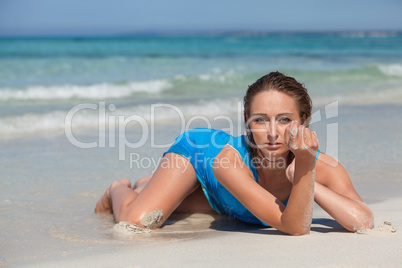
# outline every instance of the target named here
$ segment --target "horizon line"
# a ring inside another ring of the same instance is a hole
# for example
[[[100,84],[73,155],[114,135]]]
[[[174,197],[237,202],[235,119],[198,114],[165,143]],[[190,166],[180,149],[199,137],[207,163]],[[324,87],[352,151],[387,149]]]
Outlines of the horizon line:
[[[260,36],[261,35],[286,35],[309,34],[362,34],[370,36],[380,36],[383,34],[390,35],[397,35],[402,34],[402,30],[381,30],[377,29],[369,30],[342,30],[337,30],[144,30],[128,32],[104,33],[75,33],[59,34],[53,33],[45,34],[41,33],[27,34],[4,34],[0,33],[0,39],[37,38],[118,38],[142,36],[191,36],[198,35],[203,36],[226,35]]]

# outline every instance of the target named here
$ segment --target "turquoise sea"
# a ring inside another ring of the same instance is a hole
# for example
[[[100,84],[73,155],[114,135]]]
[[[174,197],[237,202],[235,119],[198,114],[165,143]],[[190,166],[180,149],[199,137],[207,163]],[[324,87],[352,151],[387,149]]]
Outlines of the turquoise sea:
[[[357,190],[369,205],[400,195],[401,184],[400,165],[402,142],[402,32],[339,32],[335,33],[239,33],[192,35],[145,35],[118,37],[40,38],[0,39],[0,265],[21,266],[45,266],[48,261],[65,261],[91,255],[98,256],[124,248],[135,252],[136,248],[151,247],[153,243],[171,243],[195,238],[200,234],[190,231],[198,226],[195,222],[186,225],[184,220],[179,227],[139,237],[121,237],[113,231],[113,217],[95,215],[93,211],[96,201],[113,180],[124,177],[133,181],[154,171],[161,156],[177,135],[186,129],[199,126],[221,128],[234,135],[242,134],[242,98],[248,86],[264,74],[277,70],[294,77],[305,85],[313,99],[314,109],[311,127],[317,131],[321,150],[337,157],[347,169]]]
[[[257,34],[247,33],[180,36],[146,36],[83,38],[0,39],[0,137],[11,137],[33,135],[42,132],[63,132],[64,116],[74,105],[85,102],[98,103],[102,101],[116,106],[116,113],[145,115],[148,111],[147,105],[151,103],[169,103],[198,114],[215,115],[223,112],[232,113],[238,108],[233,103],[241,99],[248,85],[267,72],[278,70],[295,77],[307,87],[316,105],[325,105],[337,99],[341,105],[355,104],[364,105],[384,103],[402,103],[402,33],[392,32],[346,32],[314,34],[263,33]],[[94,127],[97,115],[84,115],[77,113],[73,124],[76,129]],[[206,111],[205,102],[211,104]]]

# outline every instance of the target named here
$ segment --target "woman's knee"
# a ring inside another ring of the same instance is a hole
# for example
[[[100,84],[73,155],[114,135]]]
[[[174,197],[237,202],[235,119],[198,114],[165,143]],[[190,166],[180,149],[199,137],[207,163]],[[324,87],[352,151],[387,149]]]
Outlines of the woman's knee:
[[[138,193],[138,197],[128,206],[125,212],[126,217],[119,220],[149,228],[155,228],[161,226],[163,223],[188,195],[195,191],[199,185],[195,172],[190,163],[191,169],[186,165],[188,160],[177,154],[169,153],[163,158],[162,162],[156,171],[152,176],[141,178],[134,186],[134,191]]]
[[[162,210],[160,209],[154,209],[156,210],[148,211],[139,211],[136,213],[131,213],[127,219],[125,221],[130,224],[134,224],[140,227],[150,229],[154,229],[159,227],[163,224],[166,219],[165,218]]]

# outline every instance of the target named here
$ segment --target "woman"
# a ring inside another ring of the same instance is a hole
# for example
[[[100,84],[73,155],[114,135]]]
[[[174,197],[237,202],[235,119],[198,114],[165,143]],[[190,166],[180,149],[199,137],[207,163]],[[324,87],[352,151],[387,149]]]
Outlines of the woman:
[[[352,231],[373,227],[373,215],[355,190],[345,169],[332,157],[319,152],[316,133],[308,129],[312,106],[311,101],[306,89],[294,79],[276,71],[262,77],[249,87],[244,99],[244,111],[247,135],[238,137],[233,137],[221,131],[206,129],[193,129],[182,134],[165,154],[156,172],[145,178],[139,179],[131,190],[130,180],[123,179],[113,182],[98,202],[95,209],[95,213],[113,213],[117,222],[124,221],[146,228],[160,227],[172,213],[218,212],[246,222],[260,224],[273,227],[287,234],[296,235],[308,234],[310,229],[314,201],[327,212],[347,230]],[[150,222],[150,215],[157,212],[160,217]]]

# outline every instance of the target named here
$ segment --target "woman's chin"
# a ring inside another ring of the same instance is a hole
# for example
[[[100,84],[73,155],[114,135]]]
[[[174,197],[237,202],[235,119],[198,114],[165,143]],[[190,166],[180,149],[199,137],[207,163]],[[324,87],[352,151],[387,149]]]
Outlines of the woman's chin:
[[[260,157],[258,161],[259,163],[258,167],[259,166],[264,168],[273,169],[286,169],[287,165],[287,153],[283,154],[279,154],[281,155],[274,153],[276,154],[260,154]]]
[[[271,162],[283,161],[284,160],[286,161],[289,151],[277,150],[273,151],[267,150],[266,150],[262,151],[265,160]]]

